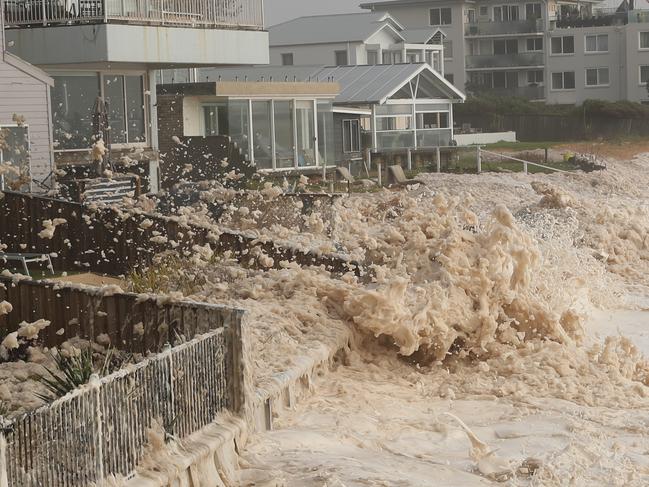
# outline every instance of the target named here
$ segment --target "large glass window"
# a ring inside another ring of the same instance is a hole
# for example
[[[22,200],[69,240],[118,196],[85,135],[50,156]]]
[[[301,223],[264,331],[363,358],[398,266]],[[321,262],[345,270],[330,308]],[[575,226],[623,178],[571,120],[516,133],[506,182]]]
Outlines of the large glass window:
[[[551,37],[551,50],[553,54],[570,54],[574,53],[574,36],[564,36],[560,37]]]
[[[250,160],[249,147],[249,113],[248,100],[230,100],[227,105],[228,121],[228,128],[227,133],[231,139],[245,156],[247,160]],[[221,135],[226,133],[222,131]]]
[[[203,106],[204,136],[229,135],[228,124],[228,111],[227,102],[217,103]]]
[[[347,153],[360,151],[360,125],[358,119],[349,119],[347,120],[343,120],[343,152]]]
[[[122,144],[127,142],[125,106],[124,79],[124,75],[105,75],[103,79],[104,96],[108,106],[110,133],[110,142],[114,144]]]
[[[603,67],[601,68],[590,68],[586,69],[586,86],[604,86],[609,85],[609,67]]]
[[[280,101],[274,101],[275,117],[274,115],[275,125],[275,139],[276,167],[281,168],[285,168],[294,167],[294,158],[293,111],[293,103],[290,101]]]
[[[639,32],[639,48],[642,49],[649,49],[649,31],[645,32]]]
[[[318,141],[319,159],[320,163],[335,164],[334,136],[333,117],[333,109],[331,101],[321,100],[317,101],[318,119]]]
[[[298,167],[311,166],[316,165],[315,150],[315,139],[314,112],[313,101],[309,100],[305,101],[296,101],[296,111],[298,163]]]
[[[255,163],[258,169],[272,168],[272,143],[271,120],[271,101],[252,101],[252,107],[254,154]]]
[[[526,19],[529,20],[533,20],[540,19],[541,17],[541,4],[539,3],[527,3],[526,6]]]
[[[587,35],[585,38],[585,52],[608,52],[608,34],[600,34],[596,35]]]
[[[575,74],[572,70],[568,72],[560,72],[552,73],[552,90],[567,90],[575,88]]]
[[[83,75],[68,75],[54,76],[54,86],[51,93],[53,131],[54,139],[54,148],[57,150],[88,149],[91,145],[93,107],[97,98],[100,94],[98,77],[95,73]]]
[[[641,84],[645,84],[649,83],[649,65],[641,65],[640,68],[640,82]]]
[[[530,38],[526,39],[527,51],[542,51],[543,49],[543,38],[539,37],[535,37],[537,38]]]
[[[0,177],[0,182],[14,190],[21,190],[23,185],[22,183],[28,179],[23,176],[30,176],[29,155],[29,137],[28,126],[24,125],[20,126],[0,126],[0,163],[8,164],[9,170],[5,171]]]
[[[502,22],[513,21],[519,20],[519,9],[518,5],[507,5],[503,6],[495,6],[493,11],[494,13],[494,21]]]
[[[452,13],[451,8],[432,8],[429,12],[430,25],[434,26],[441,25],[450,25],[452,22]]]
[[[145,105],[143,80],[143,76],[126,76],[125,79],[126,104],[127,108],[127,138],[130,143],[146,143]]]

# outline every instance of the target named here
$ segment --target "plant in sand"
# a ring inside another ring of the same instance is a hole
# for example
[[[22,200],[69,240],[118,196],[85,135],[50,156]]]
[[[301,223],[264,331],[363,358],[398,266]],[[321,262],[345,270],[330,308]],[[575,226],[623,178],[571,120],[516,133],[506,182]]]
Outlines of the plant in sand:
[[[55,399],[66,395],[73,390],[84,384],[88,383],[92,374],[105,375],[112,355],[112,351],[108,350],[101,369],[97,371],[94,366],[92,349],[90,347],[81,350],[79,354],[67,356],[60,353],[52,354],[55,364],[56,371],[44,366],[48,375],[41,375],[38,379],[41,384],[48,390],[50,394],[45,394],[35,393],[38,397],[46,402],[50,402]]]

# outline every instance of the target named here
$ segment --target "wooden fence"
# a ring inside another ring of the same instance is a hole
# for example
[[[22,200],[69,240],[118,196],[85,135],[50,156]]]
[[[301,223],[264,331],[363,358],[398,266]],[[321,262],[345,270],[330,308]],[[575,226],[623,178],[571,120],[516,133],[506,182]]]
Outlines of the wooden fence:
[[[141,213],[128,213],[112,207],[96,207],[17,192],[3,192],[0,201],[0,243],[7,245],[5,252],[28,252],[53,254],[52,261],[56,270],[84,270],[111,275],[124,275],[132,270],[150,264],[156,254],[165,251],[191,252],[194,245],[210,244],[217,253],[229,251],[248,266],[255,247],[273,259],[273,267],[279,268],[280,261],[293,261],[304,266],[323,266],[332,273],[340,274],[351,271],[360,276],[362,272],[359,265],[339,255],[322,255],[297,249],[282,247],[271,241],[263,241],[243,233],[221,232],[215,227],[186,224],[173,217],[154,216]],[[58,218],[65,219],[65,223],[57,226],[52,238],[42,238],[39,234],[45,220],[52,220]]]

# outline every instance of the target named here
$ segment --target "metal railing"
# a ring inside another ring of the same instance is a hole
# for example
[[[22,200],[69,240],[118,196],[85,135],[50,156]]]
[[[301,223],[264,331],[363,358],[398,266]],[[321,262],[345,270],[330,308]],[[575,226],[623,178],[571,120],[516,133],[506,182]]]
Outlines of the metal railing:
[[[5,0],[5,21],[6,27],[61,25],[69,25],[89,23],[122,22],[140,24],[183,25],[202,27],[225,27],[261,30],[263,26],[263,0],[214,0],[210,1],[190,0],[16,0]]]
[[[241,407],[236,397],[237,385],[231,382],[242,377],[238,370],[240,331],[225,327],[210,332],[130,367],[96,380],[60,399],[5,424],[3,436],[6,442],[6,465],[0,465],[0,479],[5,475],[11,487],[47,486],[52,487],[82,487],[111,475],[131,476],[141,458],[148,441],[148,431],[156,420],[168,434],[182,439],[213,421],[218,413],[226,408],[234,410]]]
[[[535,66],[540,66],[544,65],[543,52],[525,52],[521,53],[502,54],[484,55],[466,55],[466,65],[467,69],[494,68],[506,67]]]
[[[470,37],[473,36],[484,36],[510,34],[529,33],[536,33],[543,32],[543,19],[507,21],[502,22],[498,21],[484,21],[465,24],[465,35]]]

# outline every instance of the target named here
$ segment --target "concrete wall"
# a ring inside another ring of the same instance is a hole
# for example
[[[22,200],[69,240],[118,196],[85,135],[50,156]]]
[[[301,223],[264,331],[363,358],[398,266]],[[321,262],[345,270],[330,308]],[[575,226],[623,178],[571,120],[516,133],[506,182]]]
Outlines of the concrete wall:
[[[598,27],[571,29],[557,29],[550,32],[546,39],[546,45],[548,50],[546,72],[546,98],[548,103],[581,103],[587,99],[599,99],[611,101],[625,99],[626,95],[624,87],[625,72],[624,65],[626,42],[623,27]],[[586,68],[609,67],[609,82],[608,86],[594,87],[586,86]],[[575,90],[553,90],[551,79],[553,72],[575,71]],[[604,34],[608,35],[608,52],[598,53],[585,53],[585,41],[586,35]],[[575,54],[551,54],[551,38],[560,36],[574,36]]]
[[[4,51],[2,40],[2,9],[0,9],[0,125],[14,125],[12,118],[14,113],[23,116],[29,128],[30,150],[30,174],[32,178],[43,182],[53,169],[52,138],[50,118],[50,89],[48,84],[41,79],[37,79],[28,72],[29,66],[22,66],[23,64]],[[35,191],[39,190],[39,186],[33,185],[31,189]]]
[[[251,64],[268,64],[268,32],[218,29],[194,29],[190,28],[111,24],[96,24],[7,30],[7,40],[15,41],[10,51],[35,65],[79,64],[100,62],[145,64],[153,68],[186,65]]]
[[[362,64],[366,61],[366,57],[362,43],[359,42],[355,43],[333,43],[304,45],[282,46],[270,48],[270,65],[282,65],[282,53],[293,53],[293,65],[324,65],[328,66],[335,65],[335,51],[344,50],[348,51],[348,64]],[[362,58],[364,62],[360,62],[359,58]],[[360,50],[363,54],[359,55]]]
[[[472,134],[458,134],[454,135],[454,139],[459,146],[478,144],[490,144],[500,142],[516,142],[516,133],[512,131],[507,132],[478,133]]]
[[[627,25],[626,30],[626,52],[627,56],[624,68],[626,75],[626,79],[625,88],[628,99],[634,101],[649,101],[649,96],[646,85],[641,85],[639,81],[639,65],[649,65],[649,49],[641,50],[639,46],[639,32],[649,32],[649,23],[642,24],[637,23]]]
[[[431,7],[450,7],[452,11],[452,25],[439,26],[447,36],[447,40],[452,43],[453,57],[445,59],[445,74],[453,74],[453,84],[463,91],[466,83],[465,68],[464,23],[463,2],[431,2],[427,4],[392,6],[386,6],[382,9],[395,17],[406,29],[431,29],[429,11]],[[378,4],[374,9],[380,10]]]

